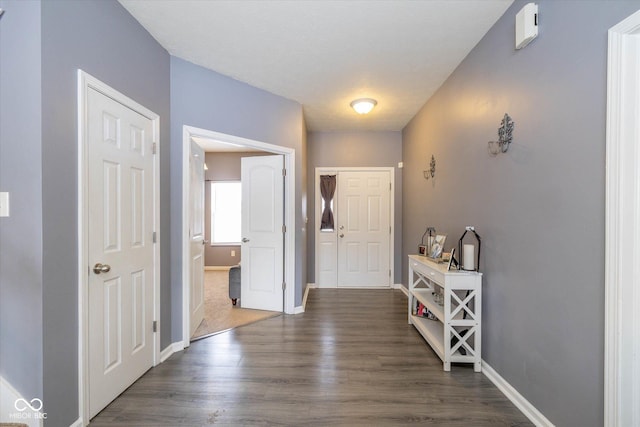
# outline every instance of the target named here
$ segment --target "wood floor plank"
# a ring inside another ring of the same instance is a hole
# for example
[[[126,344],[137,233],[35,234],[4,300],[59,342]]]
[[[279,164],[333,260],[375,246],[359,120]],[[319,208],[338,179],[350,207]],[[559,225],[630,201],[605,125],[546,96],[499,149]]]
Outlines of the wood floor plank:
[[[305,313],[293,316],[284,315],[265,320],[195,342],[185,351],[174,355],[167,361],[147,373],[90,422],[92,426],[196,426],[217,425],[298,426],[302,425],[383,426],[422,424],[437,426],[527,426],[532,425],[482,373],[475,373],[470,365],[454,365],[451,372],[444,372],[440,360],[406,319],[406,296],[398,290],[369,290],[317,289],[310,292]]]

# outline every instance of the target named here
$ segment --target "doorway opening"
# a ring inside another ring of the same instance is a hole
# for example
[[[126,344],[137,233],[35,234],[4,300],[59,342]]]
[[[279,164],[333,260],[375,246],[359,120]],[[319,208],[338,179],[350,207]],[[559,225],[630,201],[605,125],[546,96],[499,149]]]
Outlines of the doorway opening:
[[[608,36],[608,75],[607,98],[605,252],[605,347],[604,386],[604,425],[615,426],[640,425],[640,409],[637,403],[640,398],[640,371],[637,360],[640,349],[640,323],[638,314],[640,307],[640,276],[637,265],[638,254],[640,250],[640,234],[637,226],[640,220],[640,153],[637,146],[640,135],[640,38],[640,10],[610,29]]]
[[[248,308],[240,301],[242,268],[241,263],[243,247],[242,239],[244,235],[242,231],[242,177],[243,159],[250,157],[258,157],[271,156],[271,153],[251,148],[236,146],[198,137],[193,139],[204,151],[204,221],[203,256],[204,261],[203,300],[202,298],[204,312],[200,319],[192,320],[191,342],[200,339],[244,325],[275,316],[281,313],[282,309],[276,311]]]
[[[191,245],[189,212],[190,194],[190,145],[192,141],[210,141],[242,148],[245,151],[259,151],[281,156],[286,174],[282,177],[283,183],[282,205],[284,206],[284,226],[286,231],[283,235],[283,283],[283,311],[288,314],[294,314],[295,288],[295,168],[295,153],[293,149],[203,129],[183,125],[183,196],[182,219],[183,252],[182,263],[183,295],[183,347],[189,346],[191,335],[191,324],[190,307],[192,294],[191,290],[190,245]],[[241,254],[237,253],[235,259]]]

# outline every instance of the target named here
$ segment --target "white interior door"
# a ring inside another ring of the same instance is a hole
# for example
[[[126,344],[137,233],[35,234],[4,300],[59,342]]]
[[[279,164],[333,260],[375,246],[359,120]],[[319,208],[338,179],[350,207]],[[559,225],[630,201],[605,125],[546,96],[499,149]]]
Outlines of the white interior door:
[[[205,154],[203,149],[196,143],[191,140],[190,163],[190,204],[189,208],[190,216],[190,308],[190,336],[192,336],[203,320],[204,316],[204,250],[205,240],[204,215],[205,211],[204,200],[205,183],[204,178],[204,162]]]
[[[154,353],[153,325],[154,299],[154,257],[153,238],[154,216],[154,165],[152,148],[153,136],[152,121],[93,89],[89,89],[87,94],[88,110],[88,148],[88,259],[90,264],[88,298],[89,409],[90,417],[94,416],[152,366]]]
[[[390,287],[390,237],[391,233],[390,222],[390,173],[386,171],[341,171],[338,175],[337,191],[338,203],[337,215],[338,265],[338,287]]]
[[[242,203],[242,234],[241,269],[241,307],[277,311],[283,311],[283,262],[284,236],[283,232],[284,220],[284,180],[283,171],[284,161],[282,155],[249,157],[241,159]]]

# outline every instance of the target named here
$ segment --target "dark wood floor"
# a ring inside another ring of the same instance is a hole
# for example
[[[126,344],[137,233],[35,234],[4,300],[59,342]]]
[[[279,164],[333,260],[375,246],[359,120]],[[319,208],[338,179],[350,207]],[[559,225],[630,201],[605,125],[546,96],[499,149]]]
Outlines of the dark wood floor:
[[[146,374],[92,420],[91,426],[179,426],[228,425],[299,426],[303,425],[388,426],[411,424],[476,427],[481,426],[527,426],[531,424],[482,373],[473,373],[472,365],[454,365],[451,372],[443,372],[441,362],[406,319],[406,296],[399,290],[343,290],[324,289],[310,291],[305,314],[275,317],[192,343],[189,349],[175,355]]]

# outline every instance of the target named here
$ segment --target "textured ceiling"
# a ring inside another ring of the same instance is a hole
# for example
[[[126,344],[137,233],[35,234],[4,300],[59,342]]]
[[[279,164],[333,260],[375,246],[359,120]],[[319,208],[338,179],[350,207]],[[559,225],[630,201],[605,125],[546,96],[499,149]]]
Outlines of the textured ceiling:
[[[281,0],[219,0],[119,0],[122,4],[170,54],[302,104],[308,129],[315,131],[346,130],[401,130],[505,11],[514,0],[384,0],[374,1],[342,0],[338,1],[310,0],[287,1]],[[348,104],[358,97],[371,97],[378,101],[377,107],[367,116],[357,115]]]

